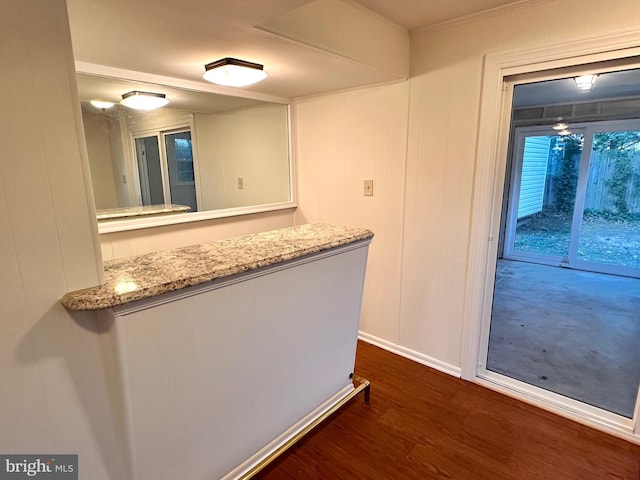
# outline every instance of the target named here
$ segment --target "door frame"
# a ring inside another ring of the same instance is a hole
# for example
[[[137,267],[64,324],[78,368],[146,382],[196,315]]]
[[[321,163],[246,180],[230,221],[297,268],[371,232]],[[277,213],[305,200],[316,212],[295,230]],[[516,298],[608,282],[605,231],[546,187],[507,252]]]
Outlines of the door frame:
[[[603,416],[600,409],[586,408],[583,404],[575,405],[565,399],[543,394],[537,388],[531,392],[519,385],[512,385],[499,379],[483,378],[480,374],[481,347],[488,338],[486,322],[490,315],[495,273],[509,139],[512,92],[514,82],[524,83],[534,78],[538,81],[582,74],[610,71],[612,67],[603,63],[615,61],[617,70],[631,69],[640,67],[636,57],[640,57],[640,33],[636,30],[618,30],[603,34],[576,38],[563,42],[543,45],[529,50],[516,49],[505,52],[487,54],[484,59],[481,93],[481,103],[477,140],[471,223],[470,246],[468,256],[462,358],[462,377],[588,425],[640,444],[638,421],[640,414],[640,393],[637,401],[633,420],[628,420],[612,414]]]

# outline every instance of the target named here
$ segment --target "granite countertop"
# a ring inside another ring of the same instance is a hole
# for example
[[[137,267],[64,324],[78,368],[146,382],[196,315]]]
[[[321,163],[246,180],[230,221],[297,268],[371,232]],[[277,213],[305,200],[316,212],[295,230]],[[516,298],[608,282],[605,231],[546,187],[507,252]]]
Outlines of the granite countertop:
[[[124,218],[142,216],[147,216],[171,213],[186,213],[190,211],[191,207],[186,205],[166,204],[159,204],[157,205],[147,205],[131,207],[120,207],[116,208],[100,209],[96,211],[96,216],[97,220],[107,220]]]
[[[372,238],[374,233],[365,229],[319,224],[307,224],[207,243],[108,261],[104,262],[105,276],[106,281],[103,285],[67,293],[61,300],[62,305],[71,311],[101,310],[148,298],[293,259],[355,242]]]

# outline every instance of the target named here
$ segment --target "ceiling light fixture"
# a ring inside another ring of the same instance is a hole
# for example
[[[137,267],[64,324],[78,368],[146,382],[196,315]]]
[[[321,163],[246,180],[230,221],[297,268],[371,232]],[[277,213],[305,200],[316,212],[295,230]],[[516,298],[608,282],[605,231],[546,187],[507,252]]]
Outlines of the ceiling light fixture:
[[[559,121],[552,126],[553,130],[560,131],[566,130],[570,127],[569,126],[567,123],[560,121]]]
[[[90,103],[95,107],[101,109],[106,109],[110,108],[114,106],[114,103],[112,102],[97,100],[91,100]]]
[[[120,103],[125,106],[133,109],[146,111],[155,109],[167,105],[169,102],[165,94],[137,91],[132,91],[122,95],[122,100]]]
[[[591,90],[596,79],[598,75],[591,74],[579,76],[574,78],[574,80],[578,89],[583,91],[587,91]]]
[[[226,86],[241,87],[253,84],[265,79],[267,75],[264,69],[263,65],[233,58],[228,57],[210,63],[205,66],[205,71],[203,78],[215,84]]]

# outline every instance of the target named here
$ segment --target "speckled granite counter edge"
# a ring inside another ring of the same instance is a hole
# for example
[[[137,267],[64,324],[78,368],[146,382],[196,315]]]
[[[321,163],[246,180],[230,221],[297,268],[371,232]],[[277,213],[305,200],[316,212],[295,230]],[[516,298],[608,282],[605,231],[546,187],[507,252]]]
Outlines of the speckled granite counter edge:
[[[153,216],[155,215],[172,213],[175,214],[186,213],[190,211],[192,207],[185,205],[174,205],[176,204],[167,205],[161,204],[163,205],[150,205],[139,207],[128,207],[116,208],[100,209],[96,211],[96,217],[98,221],[103,221],[116,220],[124,218]]]
[[[210,243],[190,246],[105,262],[105,284],[90,288],[67,293],[61,300],[62,306],[72,311],[86,311],[107,309],[239,274],[299,258],[372,238],[374,233],[366,229],[317,224],[307,224],[300,226],[242,236]]]

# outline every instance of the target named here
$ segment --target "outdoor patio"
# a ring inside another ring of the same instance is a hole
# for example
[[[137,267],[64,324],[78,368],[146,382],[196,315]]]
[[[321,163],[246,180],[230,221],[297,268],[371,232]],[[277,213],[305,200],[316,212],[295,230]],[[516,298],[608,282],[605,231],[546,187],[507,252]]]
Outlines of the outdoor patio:
[[[601,274],[510,260],[498,260],[487,365],[488,369],[586,403],[597,406],[630,418],[633,414],[640,377],[640,279]]]
[[[597,213],[586,212],[583,218],[580,233],[580,241],[578,247],[578,258],[585,261],[640,268],[640,214],[615,215],[603,213]],[[571,215],[546,209],[519,221],[515,238],[515,250],[523,252],[533,252],[563,256],[569,251],[569,246],[572,220]]]

